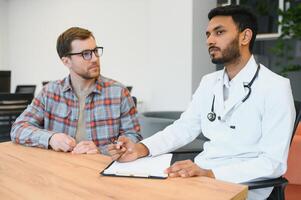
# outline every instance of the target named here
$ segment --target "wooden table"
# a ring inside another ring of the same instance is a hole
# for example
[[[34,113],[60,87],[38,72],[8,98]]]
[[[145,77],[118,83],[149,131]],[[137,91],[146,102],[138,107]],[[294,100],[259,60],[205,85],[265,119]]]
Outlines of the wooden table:
[[[237,200],[246,199],[247,193],[247,186],[224,182],[204,177],[184,178],[169,178],[164,180],[109,177],[100,176],[99,172],[105,168],[111,161],[109,157],[97,154],[91,155],[74,155],[70,153],[57,152],[31,147],[26,147],[8,142],[0,143],[0,199],[87,199],[91,200],[96,199],[111,199],[134,200],[138,199],[151,200],[177,199],[181,200],[186,199],[190,200],[195,199],[215,200],[230,199]]]

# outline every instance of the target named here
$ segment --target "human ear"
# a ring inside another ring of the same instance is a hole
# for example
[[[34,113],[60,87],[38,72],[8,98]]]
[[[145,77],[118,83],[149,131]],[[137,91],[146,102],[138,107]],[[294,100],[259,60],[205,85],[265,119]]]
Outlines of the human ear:
[[[71,66],[71,61],[69,57],[62,57],[61,60],[66,67],[70,68]]]
[[[242,32],[240,34],[241,38],[240,36],[240,44],[246,46],[244,45],[248,45],[250,42],[252,38],[252,36],[253,34],[251,29],[248,28],[246,29]]]

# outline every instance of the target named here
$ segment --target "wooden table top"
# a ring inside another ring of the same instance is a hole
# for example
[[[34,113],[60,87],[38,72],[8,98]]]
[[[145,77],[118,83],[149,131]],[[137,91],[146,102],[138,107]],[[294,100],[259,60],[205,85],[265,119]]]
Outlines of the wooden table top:
[[[110,157],[98,154],[88,155],[77,155],[30,147],[26,147],[8,142],[0,143],[0,199],[73,199],[100,199],[104,200],[109,199],[136,200],[135,199],[151,200],[180,199],[178,200],[189,199],[221,200],[230,199],[237,200],[246,199],[247,193],[247,186],[219,181],[204,177],[182,178],[169,178],[164,180],[112,177],[106,177],[99,174],[111,161]]]

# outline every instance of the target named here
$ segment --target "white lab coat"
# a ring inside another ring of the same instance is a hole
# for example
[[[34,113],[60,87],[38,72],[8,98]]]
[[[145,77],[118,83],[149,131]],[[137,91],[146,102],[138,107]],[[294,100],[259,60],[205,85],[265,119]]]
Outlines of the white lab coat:
[[[166,153],[174,150],[194,140],[201,132],[210,140],[204,144],[204,151],[195,158],[195,163],[205,169],[211,169],[217,179],[236,183],[240,183],[265,178],[274,178],[282,175],[286,172],[288,151],[295,118],[295,112],[291,88],[289,80],[274,73],[262,65],[261,66],[257,77],[251,86],[252,90],[250,97],[242,104],[242,99],[247,95],[248,91],[243,85],[243,83],[249,83],[256,72],[257,66],[256,62],[252,56],[244,68],[231,81],[233,87],[230,92],[227,104],[224,103],[223,94],[223,78],[224,70],[217,71],[203,77],[201,82],[193,97],[192,101],[187,109],[178,120],[168,127],[149,138],[142,141],[149,149],[151,155],[156,155]],[[214,111],[219,118],[212,122],[208,120],[207,115],[211,110],[213,95],[215,95]],[[260,190],[256,194],[266,199],[272,188]],[[254,199],[258,199],[255,194]]]

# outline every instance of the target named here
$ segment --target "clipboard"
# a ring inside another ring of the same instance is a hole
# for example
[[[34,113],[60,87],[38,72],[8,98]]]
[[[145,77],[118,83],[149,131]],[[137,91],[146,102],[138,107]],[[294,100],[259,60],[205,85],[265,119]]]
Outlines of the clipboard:
[[[164,170],[170,166],[171,158],[172,158],[172,154],[164,154],[159,156],[153,157],[145,157],[131,162],[125,163],[120,163],[116,161],[111,162],[104,170],[99,173],[104,176],[119,177],[139,178],[160,179],[167,179],[168,175],[164,174]]]

